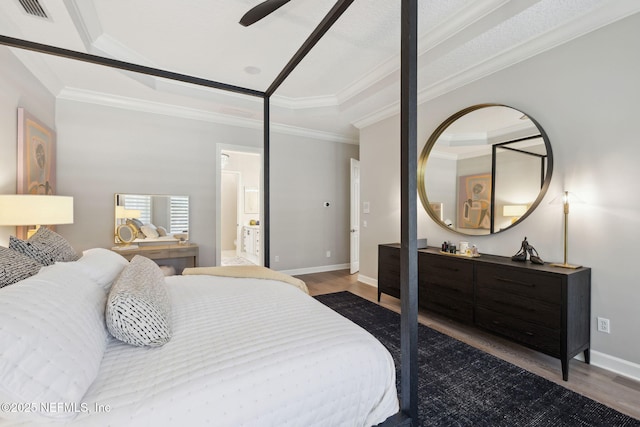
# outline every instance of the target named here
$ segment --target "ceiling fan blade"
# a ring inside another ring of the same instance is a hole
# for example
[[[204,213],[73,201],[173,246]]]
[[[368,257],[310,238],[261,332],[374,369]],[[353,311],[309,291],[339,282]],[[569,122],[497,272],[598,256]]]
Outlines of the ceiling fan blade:
[[[243,16],[239,22],[242,25],[246,27],[260,20],[270,14],[290,1],[291,0],[266,0],[251,9]]]

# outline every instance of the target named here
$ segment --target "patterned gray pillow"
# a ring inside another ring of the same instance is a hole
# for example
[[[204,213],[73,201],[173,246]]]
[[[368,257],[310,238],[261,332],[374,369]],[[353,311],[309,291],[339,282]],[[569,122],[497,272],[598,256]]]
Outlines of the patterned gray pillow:
[[[119,340],[137,346],[161,346],[171,339],[171,305],[163,274],[158,265],[149,259],[137,254],[123,270],[111,289],[107,300],[106,313],[106,322],[109,332]]]
[[[17,282],[37,274],[40,269],[44,266],[31,258],[12,249],[0,247],[0,288]]]
[[[45,227],[40,227],[32,237],[25,241],[10,235],[10,243],[9,247],[32,258],[43,265],[51,265],[57,262],[77,261],[80,257],[66,239],[57,233]]]

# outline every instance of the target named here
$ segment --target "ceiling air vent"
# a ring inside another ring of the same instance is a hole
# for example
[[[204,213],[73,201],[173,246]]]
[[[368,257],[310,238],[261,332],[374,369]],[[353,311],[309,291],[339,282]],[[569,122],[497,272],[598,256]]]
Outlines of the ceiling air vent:
[[[41,18],[48,19],[48,17],[44,9],[41,5],[38,0],[18,0],[28,15],[36,16]]]

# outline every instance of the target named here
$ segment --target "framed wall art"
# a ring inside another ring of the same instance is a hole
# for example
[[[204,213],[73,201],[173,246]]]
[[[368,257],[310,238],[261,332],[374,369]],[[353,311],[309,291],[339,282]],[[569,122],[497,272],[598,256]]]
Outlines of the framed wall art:
[[[462,176],[459,178],[458,207],[458,223],[460,228],[477,229],[490,229],[490,220],[491,214],[490,210],[491,204],[491,173],[483,174]]]
[[[30,194],[51,195],[56,193],[56,136],[55,132],[23,108],[18,108],[18,130],[17,153],[17,194]],[[27,227],[16,227],[17,238],[27,238]]]

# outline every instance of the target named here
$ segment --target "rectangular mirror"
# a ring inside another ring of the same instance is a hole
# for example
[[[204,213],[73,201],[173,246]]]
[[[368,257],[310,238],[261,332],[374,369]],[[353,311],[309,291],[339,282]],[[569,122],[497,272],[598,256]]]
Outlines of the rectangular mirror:
[[[141,243],[163,242],[168,244],[188,240],[189,226],[189,196],[183,195],[150,195],[117,193],[115,197],[115,229],[116,243],[123,243],[118,237],[118,227],[124,224],[131,224],[136,230],[134,242]]]

